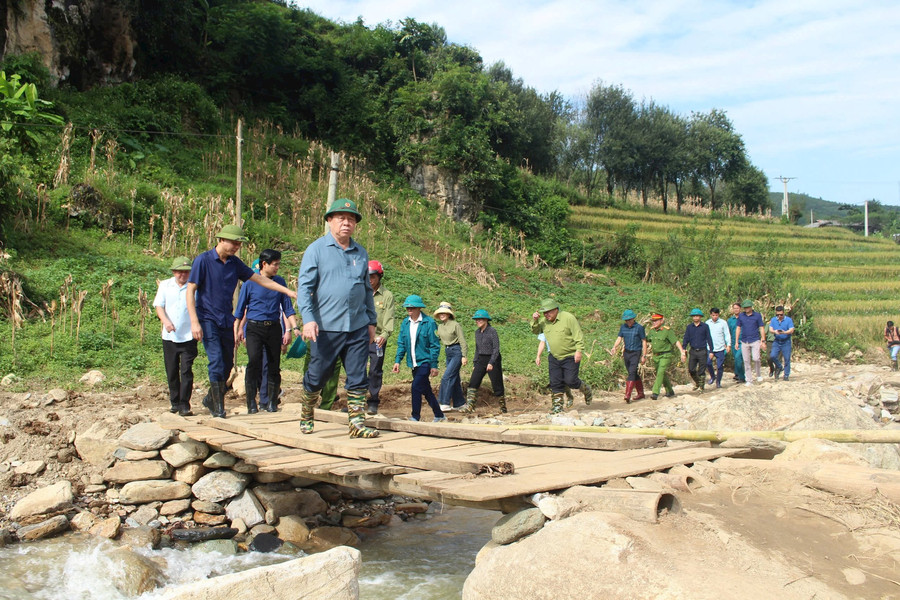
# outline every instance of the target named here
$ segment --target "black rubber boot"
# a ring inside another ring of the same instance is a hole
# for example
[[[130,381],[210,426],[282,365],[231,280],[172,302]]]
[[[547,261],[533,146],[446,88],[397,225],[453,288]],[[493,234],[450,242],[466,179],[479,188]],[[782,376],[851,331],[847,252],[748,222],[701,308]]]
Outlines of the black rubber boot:
[[[277,412],[279,403],[280,403],[279,396],[280,390],[278,390],[276,385],[271,384],[267,384],[267,395],[269,399],[269,402],[266,407],[266,412]]]
[[[257,396],[258,392],[256,388],[248,387],[246,391],[246,400],[247,410],[248,414],[255,414],[259,412],[259,409],[257,403]]]
[[[224,399],[226,387],[225,382],[219,381],[217,382],[210,382],[210,403],[212,406],[212,413],[214,417],[220,418],[224,418],[226,417],[224,405]]]

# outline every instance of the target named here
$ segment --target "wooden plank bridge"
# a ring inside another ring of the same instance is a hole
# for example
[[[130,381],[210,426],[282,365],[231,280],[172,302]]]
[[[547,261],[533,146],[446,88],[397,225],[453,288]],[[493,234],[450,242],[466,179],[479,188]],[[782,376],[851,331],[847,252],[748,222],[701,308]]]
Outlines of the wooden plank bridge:
[[[201,416],[185,418],[167,414],[159,420],[162,426],[185,432],[189,437],[236,456],[264,472],[277,472],[352,487],[439,501],[448,504],[507,511],[523,505],[530,494],[564,489],[572,486],[598,484],[614,478],[639,475],[690,463],[743,453],[742,449],[711,448],[708,443],[669,442],[663,437],[513,429],[497,426],[413,422],[383,418],[367,418],[366,425],[380,429],[382,435],[373,439],[352,439],[347,436],[347,414],[317,410],[315,432],[309,435],[300,434],[297,413],[287,412],[234,416],[222,419]]]

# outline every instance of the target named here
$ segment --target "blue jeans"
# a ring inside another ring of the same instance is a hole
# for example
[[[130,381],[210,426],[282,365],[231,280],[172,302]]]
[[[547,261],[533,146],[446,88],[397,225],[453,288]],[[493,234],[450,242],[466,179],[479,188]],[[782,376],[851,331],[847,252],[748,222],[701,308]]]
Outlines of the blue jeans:
[[[319,331],[317,341],[310,343],[310,361],[303,379],[303,387],[308,392],[316,392],[323,389],[333,373],[337,358],[341,359],[346,375],[346,390],[351,391],[365,391],[369,385],[366,371],[369,342],[368,325],[351,332]]]
[[[451,405],[455,408],[459,408],[465,404],[465,399],[462,392],[460,374],[462,355],[462,351],[459,344],[455,344],[445,347],[445,354],[446,362],[445,371],[441,380],[439,392],[439,404],[443,406]]]
[[[225,382],[228,378],[234,365],[234,334],[233,327],[220,328],[212,321],[200,321],[203,337],[202,342],[208,358],[208,373],[210,382]]]
[[[772,346],[770,354],[770,358],[773,362],[778,370],[782,369],[782,363],[777,359],[780,353],[784,361],[783,366],[784,376],[788,377],[791,371],[790,362],[792,347],[791,340],[788,339],[783,341],[776,340],[772,342]]]
[[[716,360],[716,367],[714,368],[712,361],[707,358],[707,369],[711,378],[714,378],[717,386],[721,384],[723,369],[725,358],[725,351],[721,350],[713,353]]]
[[[889,346],[891,360],[897,360],[898,354],[899,351],[900,353],[900,345]]]
[[[431,368],[430,363],[422,363],[412,369],[413,379],[411,387],[412,403],[412,416],[417,420],[421,420],[421,414],[422,396],[424,396],[434,414],[435,418],[443,418],[444,414],[441,409],[433,392],[429,379]]]

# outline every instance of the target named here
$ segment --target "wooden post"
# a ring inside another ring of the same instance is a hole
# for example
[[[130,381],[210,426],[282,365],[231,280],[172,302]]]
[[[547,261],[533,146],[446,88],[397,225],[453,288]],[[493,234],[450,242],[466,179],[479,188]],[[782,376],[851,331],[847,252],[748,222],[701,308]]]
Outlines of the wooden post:
[[[329,177],[329,183],[327,201],[326,210],[331,206],[336,199],[336,192],[338,180],[338,174],[340,166],[340,154],[333,151],[331,153],[331,161]],[[325,227],[325,232],[328,233],[328,225],[326,222]]]
[[[242,216],[242,127],[242,119],[238,118],[237,124],[236,143],[236,155],[237,159],[236,176],[236,185],[235,224],[242,228],[243,223]]]

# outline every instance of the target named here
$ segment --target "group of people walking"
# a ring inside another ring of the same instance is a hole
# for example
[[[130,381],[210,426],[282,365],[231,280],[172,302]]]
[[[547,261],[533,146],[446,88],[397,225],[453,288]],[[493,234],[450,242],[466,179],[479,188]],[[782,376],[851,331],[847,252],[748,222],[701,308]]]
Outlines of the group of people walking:
[[[265,249],[252,269],[235,255],[248,239],[239,225],[226,225],[218,232],[216,246],[193,260],[181,256],[172,261],[172,278],[161,282],[154,303],[162,325],[163,348],[172,412],[191,415],[192,364],[197,355],[197,341],[203,342],[208,359],[209,391],[203,403],[213,416],[223,418],[227,379],[233,367],[236,342],[245,341],[249,360],[245,376],[247,412],[276,411],[280,394],[280,357],[296,332],[309,344],[308,364],[302,382],[300,432],[314,431],[314,411],[338,364],[345,369],[349,436],[364,438],[377,437],[378,431],[364,425],[364,415],[378,413],[385,355],[394,329],[395,296],[383,286],[384,268],[352,237],[362,217],[355,202],[342,198],[331,204],[325,215],[327,233],[309,245],[300,264],[297,293],[289,289],[279,274],[281,253]],[[455,410],[470,413],[475,410],[477,390],[487,375],[501,412],[507,412],[500,341],[487,309],[478,309],[471,317],[476,326],[474,361],[466,393],[462,394],[461,368],[467,364],[468,349],[464,331],[450,303],[443,302],[428,316],[422,296],[410,293],[402,304],[407,313],[399,328],[392,371],[398,373],[404,359],[413,376],[411,390],[412,420],[420,421],[423,396],[433,412],[434,421],[446,421],[445,412]],[[652,351],[657,374],[650,397],[675,394],[665,370],[678,355],[687,362],[696,389],[702,392],[707,384],[720,387],[725,356],[730,352],[735,359],[735,377],[751,386],[754,374],[761,382],[760,353],[766,350],[766,332],[762,318],[749,300],[732,305],[732,316],[724,323],[715,307],[704,323],[701,309],[692,309],[691,319],[681,341],[666,324],[662,314],[651,314],[649,332],[638,322],[636,312],[626,309],[612,355],[622,346],[627,375],[625,402],[646,397],[638,369]],[[531,330],[539,339],[537,366],[546,350],[553,414],[573,405],[572,390],[580,390],[588,406],[592,400],[592,388],[578,376],[584,353],[584,336],[576,317],[548,297],[532,315]],[[789,379],[793,324],[780,305],[767,327],[773,338],[771,354],[774,375]],[[441,345],[446,363],[437,396],[429,380],[437,375]],[[244,282],[236,308],[231,309],[238,280]],[[900,337],[893,328],[895,344],[892,356],[895,366]],[[290,299],[298,301],[296,312]]]

